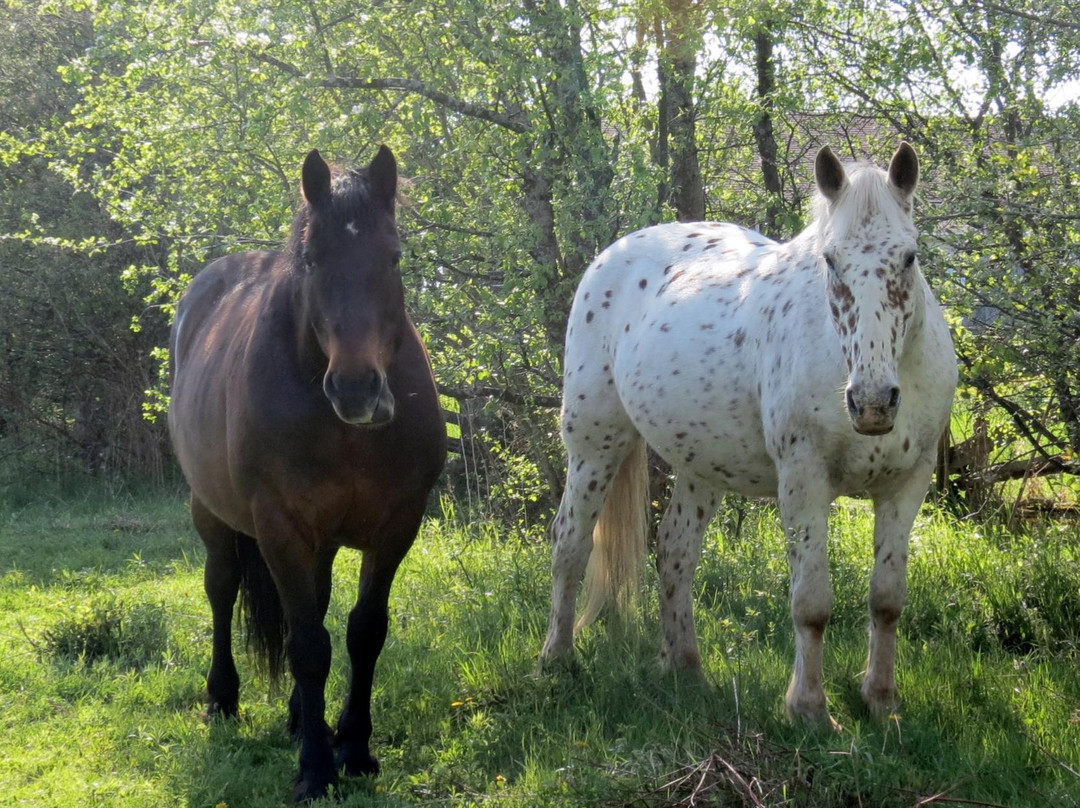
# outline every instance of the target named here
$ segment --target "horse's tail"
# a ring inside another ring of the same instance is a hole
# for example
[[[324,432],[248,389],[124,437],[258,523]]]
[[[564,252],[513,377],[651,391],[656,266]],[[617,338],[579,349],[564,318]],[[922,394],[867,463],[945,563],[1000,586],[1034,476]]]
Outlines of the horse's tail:
[[[286,623],[280,597],[275,583],[255,541],[247,536],[240,536],[237,540],[237,556],[241,571],[240,600],[240,613],[246,636],[246,646],[274,684],[278,683],[285,666],[285,649]]]
[[[622,463],[610,489],[593,532],[593,549],[585,574],[585,606],[575,626],[576,631],[593,622],[607,603],[613,600],[619,613],[629,613],[635,604],[645,556],[648,521],[648,476],[645,440],[639,437]]]

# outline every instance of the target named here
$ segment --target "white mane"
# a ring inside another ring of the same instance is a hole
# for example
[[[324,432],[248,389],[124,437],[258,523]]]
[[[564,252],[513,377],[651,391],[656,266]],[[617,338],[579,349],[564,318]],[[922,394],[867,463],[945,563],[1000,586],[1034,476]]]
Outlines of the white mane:
[[[815,195],[812,206],[819,244],[832,240],[844,239],[859,223],[871,218],[878,220],[883,216],[891,227],[916,233],[910,214],[903,205],[896,191],[889,184],[886,172],[869,163],[856,163],[847,169],[848,183],[837,202],[833,204],[818,191]]]

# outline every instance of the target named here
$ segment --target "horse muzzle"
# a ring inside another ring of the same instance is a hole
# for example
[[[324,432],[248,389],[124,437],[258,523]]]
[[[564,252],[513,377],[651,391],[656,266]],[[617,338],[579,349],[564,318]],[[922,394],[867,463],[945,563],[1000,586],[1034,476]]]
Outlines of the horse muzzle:
[[[846,402],[849,416],[854,430],[861,435],[876,436],[889,433],[893,428],[900,402],[900,388],[895,385],[886,385],[869,393],[862,386],[850,384],[846,391]]]
[[[329,371],[324,375],[323,389],[337,416],[347,424],[358,426],[378,426],[386,424],[393,420],[395,409],[395,401],[388,384],[385,373],[377,368],[360,374],[348,375],[335,371]]]

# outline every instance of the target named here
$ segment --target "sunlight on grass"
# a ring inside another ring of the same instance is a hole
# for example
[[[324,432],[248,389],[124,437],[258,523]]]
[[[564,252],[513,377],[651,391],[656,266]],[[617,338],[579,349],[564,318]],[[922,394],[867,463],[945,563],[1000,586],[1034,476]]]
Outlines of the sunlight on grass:
[[[826,636],[826,687],[841,734],[808,732],[783,721],[781,703],[793,656],[783,540],[772,509],[749,504],[736,537],[732,512],[708,535],[695,585],[705,680],[659,672],[655,573],[648,574],[641,618],[614,632],[603,619],[580,636],[575,661],[538,676],[535,659],[546,629],[550,557],[544,538],[450,517],[427,522],[401,570],[391,600],[391,632],[375,678],[373,745],[384,766],[378,781],[344,779],[335,805],[689,805],[692,798],[738,805],[750,792],[765,805],[910,805],[935,793],[991,805],[1077,805],[1080,786],[1080,676],[1076,656],[1080,614],[1080,557],[1076,530],[1052,525],[1025,535],[997,532],[926,509],[912,538],[909,606],[902,620],[898,677],[904,704],[895,718],[879,724],[864,714],[858,691],[865,656],[871,516],[865,502],[843,501],[833,509],[830,552],[837,609]],[[287,688],[273,693],[241,653],[241,721],[205,723],[201,715],[203,680],[209,659],[209,612],[201,590],[201,551],[180,501],[146,500],[111,505],[27,508],[4,519],[0,550],[8,561],[0,571],[0,715],[7,730],[0,742],[0,788],[14,803],[41,806],[269,806],[287,804],[297,751],[285,732]],[[348,683],[342,631],[359,575],[359,554],[344,552],[338,562],[328,624],[334,639],[334,664],[327,691],[330,712],[339,709]],[[101,641],[98,654],[79,646],[85,635]],[[124,645],[124,619],[138,638]],[[76,638],[62,653],[55,638]]]

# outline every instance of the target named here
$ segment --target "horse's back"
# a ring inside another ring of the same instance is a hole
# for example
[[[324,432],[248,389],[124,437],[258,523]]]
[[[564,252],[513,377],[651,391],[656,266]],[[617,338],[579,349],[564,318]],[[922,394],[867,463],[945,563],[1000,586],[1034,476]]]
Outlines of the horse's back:
[[[235,380],[248,346],[260,322],[271,315],[267,299],[271,297],[274,272],[280,257],[279,253],[254,252],[229,255],[213,262],[196,275],[179,301],[170,336],[170,357],[172,368],[172,391],[168,423],[179,452],[183,452],[183,444],[192,441],[192,434],[223,433],[225,387]]]
[[[752,344],[756,306],[754,276],[767,268],[780,245],[753,231],[726,223],[677,223],[652,227],[624,237],[599,256],[583,277],[571,313],[566,355],[564,429],[568,420],[597,420],[597,407],[617,406],[652,447],[675,466],[737,482],[745,493],[767,494],[774,485],[772,467],[764,448]],[[726,461],[718,462],[701,444],[732,445]]]
[[[232,254],[213,261],[197,274],[184,292],[178,304],[170,336],[171,359],[173,364],[174,378],[195,344],[206,341],[215,325],[223,319],[231,319],[229,331],[235,334],[241,326],[237,312],[242,307],[250,304],[249,299],[271,280],[273,271],[281,257],[280,253],[266,251]]]
[[[697,275],[717,279],[739,272],[756,252],[777,246],[775,242],[756,232],[731,223],[700,222],[696,223],[671,223],[653,226],[626,235],[605,249],[588,267],[579,286],[575,299],[583,314],[592,309],[596,315],[602,315],[614,308],[616,296],[629,295],[639,302],[649,301],[662,296],[680,278]]]
[[[852,432],[841,396],[847,374],[821,288],[821,276],[810,242],[801,238],[780,245],[755,232],[731,224],[681,223],[648,228],[616,241],[593,262],[578,288],[570,318],[565,360],[564,435],[571,450],[588,451],[599,421],[605,434],[628,424],[673,466],[721,487],[752,496],[776,496],[778,467],[793,440],[808,440],[838,494],[865,488],[872,471],[854,460],[866,439]],[[878,469],[891,463],[897,468],[913,467],[921,451],[937,441],[934,433],[947,416],[955,371],[948,331],[936,303],[929,295],[924,344],[906,368],[919,379],[894,435],[876,441],[885,456],[872,458]]]

